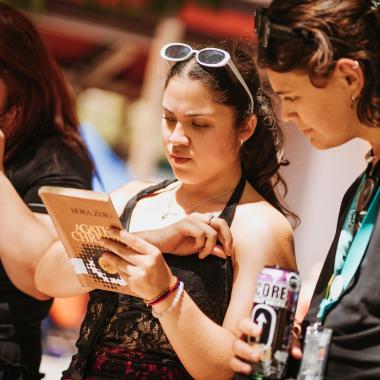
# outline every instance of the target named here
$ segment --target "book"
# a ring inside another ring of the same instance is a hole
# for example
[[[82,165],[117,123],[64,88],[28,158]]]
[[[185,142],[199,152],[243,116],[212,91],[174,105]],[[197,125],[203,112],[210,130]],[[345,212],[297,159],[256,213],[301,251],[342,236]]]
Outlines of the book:
[[[102,255],[107,251],[99,244],[98,240],[104,237],[113,240],[118,240],[109,231],[109,227],[123,228],[109,196],[105,193],[79,189],[49,186],[44,186],[39,189],[39,195],[43,202],[61,239],[69,257],[74,270],[83,286],[111,291],[122,292],[127,284],[114,267],[107,265],[102,260]]]

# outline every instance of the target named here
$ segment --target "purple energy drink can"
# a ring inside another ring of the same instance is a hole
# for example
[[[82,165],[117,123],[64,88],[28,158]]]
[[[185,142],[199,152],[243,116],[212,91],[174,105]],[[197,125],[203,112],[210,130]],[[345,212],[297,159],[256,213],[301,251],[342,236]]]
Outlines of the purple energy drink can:
[[[262,330],[261,337],[256,342],[254,338],[249,338],[248,342],[257,347],[261,354],[261,361],[252,365],[253,371],[249,378],[252,379],[281,379],[285,376],[285,372],[289,349],[292,337],[292,329],[298,298],[300,286],[300,279],[298,273],[275,267],[264,267],[260,273],[258,278],[254,300],[254,306],[252,312],[252,319]]]

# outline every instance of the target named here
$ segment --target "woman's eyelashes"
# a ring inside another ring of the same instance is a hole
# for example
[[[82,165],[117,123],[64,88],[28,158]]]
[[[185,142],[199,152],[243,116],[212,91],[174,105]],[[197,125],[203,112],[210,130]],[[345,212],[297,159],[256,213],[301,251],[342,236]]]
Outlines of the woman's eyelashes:
[[[198,129],[210,127],[209,126],[209,123],[207,123],[203,121],[199,121],[192,119],[188,119],[188,121],[184,123],[184,125],[188,125],[194,128],[200,128]],[[175,116],[167,115],[163,115],[163,119],[166,120],[167,124],[171,125],[175,125],[177,122],[177,118],[173,117]]]
[[[203,122],[201,123],[202,122],[197,122],[193,120],[191,124],[193,127],[198,128],[207,128],[209,125]]]
[[[163,115],[163,119],[170,123],[175,123],[177,121],[173,116]]]
[[[298,98],[298,96],[287,96],[283,97],[283,102],[287,102],[291,103],[295,102]]]

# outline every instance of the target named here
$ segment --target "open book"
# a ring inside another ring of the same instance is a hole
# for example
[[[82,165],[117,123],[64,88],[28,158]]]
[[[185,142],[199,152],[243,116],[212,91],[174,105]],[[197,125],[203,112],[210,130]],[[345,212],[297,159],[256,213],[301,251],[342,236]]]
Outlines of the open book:
[[[60,187],[44,186],[39,189],[39,194],[51,218],[67,252],[74,269],[82,285],[94,288],[118,292],[123,290],[127,284],[114,268],[106,265],[102,261],[102,256],[106,250],[98,244],[98,239],[105,237],[115,239],[107,230],[111,227],[122,229],[121,223],[115,211],[111,200],[108,194],[94,191]]]

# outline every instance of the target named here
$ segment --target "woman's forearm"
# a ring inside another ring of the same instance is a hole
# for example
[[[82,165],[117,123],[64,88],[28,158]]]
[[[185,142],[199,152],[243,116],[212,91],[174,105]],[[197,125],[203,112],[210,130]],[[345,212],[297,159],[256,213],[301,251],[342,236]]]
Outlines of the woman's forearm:
[[[67,297],[89,292],[89,288],[82,287],[73,270],[65,250],[62,244],[44,222],[36,217],[19,196],[7,177],[0,170],[0,207],[1,211],[0,224],[0,252],[1,260],[7,274],[14,285],[25,293],[39,300],[44,300],[53,297]]]
[[[228,330],[218,325],[205,316],[185,291],[178,305],[169,313],[160,318],[160,322],[168,338],[182,363],[191,375],[197,380],[231,379],[233,375],[232,371],[229,367],[229,361],[232,356],[232,346],[233,342],[236,337]],[[171,297],[154,307],[154,309],[157,313],[164,312],[170,305],[175,296],[174,293]]]
[[[36,268],[35,275],[35,283],[38,290],[52,297],[60,297],[62,298],[74,296],[86,293],[92,290],[91,288],[83,287],[74,271],[66,252],[61,241],[57,240],[44,252]]]
[[[1,212],[0,223],[0,252],[1,260],[6,272],[14,285],[27,294],[38,299],[48,299],[49,297],[37,289],[34,282],[34,276],[35,270],[42,253],[54,240],[54,238],[43,224],[39,222],[19,196],[9,180],[1,171],[0,173],[0,208]]]

